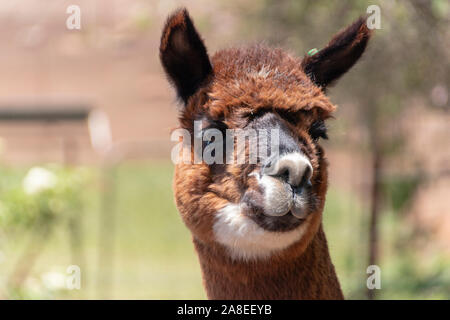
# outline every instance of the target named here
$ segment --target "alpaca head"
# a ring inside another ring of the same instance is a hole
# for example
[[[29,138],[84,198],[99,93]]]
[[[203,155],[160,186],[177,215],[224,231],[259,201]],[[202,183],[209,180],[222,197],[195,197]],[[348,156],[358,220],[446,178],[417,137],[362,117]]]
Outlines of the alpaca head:
[[[214,245],[234,259],[262,259],[291,250],[302,251],[313,237],[320,225],[327,184],[327,164],[319,139],[327,138],[325,122],[335,108],[325,95],[325,88],[350,68],[361,56],[366,46],[370,33],[362,18],[335,36],[325,48],[302,59],[298,59],[279,49],[271,49],[261,46],[223,50],[210,57],[186,10],[182,9],[170,16],[164,28],[161,40],[160,57],[169,81],[173,84],[182,103],[179,119],[181,128],[189,134],[189,150],[191,163],[177,163],[174,185],[177,206],[184,221],[196,239],[204,243]],[[198,152],[205,156],[206,150],[215,161],[193,161]],[[244,137],[243,148],[239,154],[239,133]],[[201,144],[195,144],[196,135],[200,137]],[[234,151],[231,158],[227,157],[229,150]]]

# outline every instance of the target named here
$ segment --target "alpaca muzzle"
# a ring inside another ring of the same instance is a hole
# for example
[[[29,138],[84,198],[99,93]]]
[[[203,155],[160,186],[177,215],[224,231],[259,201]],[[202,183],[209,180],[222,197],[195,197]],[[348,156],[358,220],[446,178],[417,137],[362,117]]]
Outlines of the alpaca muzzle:
[[[258,182],[263,186],[265,195],[264,214],[270,216],[283,216],[291,212],[297,219],[305,219],[308,213],[307,207],[307,190],[311,185],[311,180],[313,169],[308,159],[300,153],[296,152],[287,154],[269,162],[262,170],[262,175]]]

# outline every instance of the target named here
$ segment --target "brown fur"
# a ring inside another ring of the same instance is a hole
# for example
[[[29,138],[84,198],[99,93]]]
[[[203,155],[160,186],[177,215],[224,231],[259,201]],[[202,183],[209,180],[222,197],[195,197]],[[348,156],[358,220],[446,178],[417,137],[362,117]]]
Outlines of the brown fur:
[[[283,254],[266,260],[246,262],[233,261],[229,259],[221,247],[208,245],[194,239],[195,246],[199,254],[203,275],[205,287],[209,298],[216,299],[343,299],[343,295],[332,263],[329,254],[325,236],[321,226],[307,247],[302,250],[300,245],[292,247]]]
[[[239,203],[245,192],[257,191],[256,181],[248,176],[255,165],[232,165],[178,164],[175,171],[174,186],[176,203],[184,222],[191,231],[202,269],[205,288],[210,299],[342,299],[343,295],[331,260],[321,222],[327,187],[327,164],[322,147],[308,133],[313,122],[329,118],[336,107],[327,99],[323,89],[352,66],[364,51],[370,32],[361,19],[334,37],[328,46],[312,57],[307,56],[302,61],[281,50],[257,46],[219,51],[209,60],[206,50],[186,10],[181,9],[168,18],[161,40],[160,56],[167,75],[176,88],[179,96],[184,103],[179,119],[181,127],[193,133],[193,121],[201,119],[207,123],[221,122],[229,128],[242,128],[253,117],[262,112],[272,112],[280,116],[292,132],[298,137],[302,152],[308,157],[313,168],[312,185],[313,202],[310,207],[309,226],[301,240],[265,259],[245,261],[232,259],[222,245],[214,240],[213,226],[216,213],[229,203]],[[249,216],[258,214],[253,212],[245,212]]]

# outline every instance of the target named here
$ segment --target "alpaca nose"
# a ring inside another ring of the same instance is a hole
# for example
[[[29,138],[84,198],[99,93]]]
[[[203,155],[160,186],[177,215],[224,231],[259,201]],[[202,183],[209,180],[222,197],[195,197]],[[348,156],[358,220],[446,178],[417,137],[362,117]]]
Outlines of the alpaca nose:
[[[290,153],[280,157],[274,161],[270,161],[269,165],[265,166],[262,173],[271,176],[279,177],[289,184],[293,187],[298,188],[304,187],[306,185],[310,184],[310,180],[313,173],[313,169],[310,162],[306,157],[299,153]]]

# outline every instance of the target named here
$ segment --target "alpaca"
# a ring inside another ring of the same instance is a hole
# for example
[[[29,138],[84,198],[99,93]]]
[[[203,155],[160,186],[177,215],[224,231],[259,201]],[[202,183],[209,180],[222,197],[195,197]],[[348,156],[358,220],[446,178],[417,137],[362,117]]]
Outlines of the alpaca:
[[[210,57],[186,9],[180,9],[169,17],[163,29],[160,47],[160,58],[169,81],[174,87],[182,105],[179,116],[180,127],[194,135],[194,121],[201,121],[204,128],[213,128],[221,132],[230,129],[276,129],[279,134],[278,152],[255,163],[233,164],[179,163],[175,166],[174,189],[176,204],[182,218],[192,235],[194,245],[199,258],[205,290],[209,299],[344,299],[331,258],[322,225],[322,215],[327,187],[327,162],[319,140],[327,137],[325,122],[336,108],[325,95],[325,88],[353,66],[365,50],[370,34],[364,18],[360,18],[347,28],[335,35],[325,48],[311,52],[302,59],[298,59],[280,49],[273,49],[260,45],[222,50]]]

